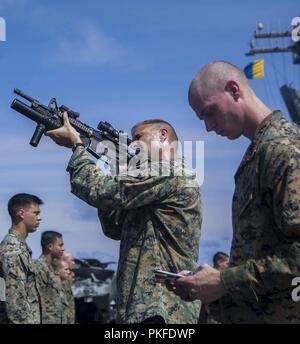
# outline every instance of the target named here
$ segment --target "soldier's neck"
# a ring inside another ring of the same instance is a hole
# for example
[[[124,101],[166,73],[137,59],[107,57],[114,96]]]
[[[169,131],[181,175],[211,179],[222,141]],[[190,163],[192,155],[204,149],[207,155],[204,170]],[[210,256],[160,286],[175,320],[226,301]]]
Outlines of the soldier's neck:
[[[28,234],[27,230],[26,229],[26,225],[25,227],[24,223],[20,222],[17,224],[12,224],[11,228],[15,231],[25,240],[27,238]]]
[[[56,279],[58,284],[61,289],[62,286],[62,281],[60,277],[56,274]]]
[[[53,261],[53,257],[52,257],[51,253],[43,253],[43,255],[48,263],[48,264],[52,265]]]
[[[254,138],[255,133],[257,128],[260,124],[266,117],[272,113],[272,110],[267,107],[258,97],[254,96],[253,97],[252,99],[246,107],[245,125],[244,136],[251,140],[251,142]]]

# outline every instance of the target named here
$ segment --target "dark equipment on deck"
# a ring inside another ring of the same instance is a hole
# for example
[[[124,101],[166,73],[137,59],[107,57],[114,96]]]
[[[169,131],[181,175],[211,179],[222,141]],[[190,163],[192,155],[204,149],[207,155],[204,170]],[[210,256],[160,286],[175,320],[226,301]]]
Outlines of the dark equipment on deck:
[[[96,259],[75,259],[75,265],[73,269],[75,276],[75,282],[73,282],[72,289],[75,301],[76,311],[76,323],[98,323],[103,324],[114,323],[116,319],[116,278],[115,271],[107,268],[109,264],[115,264],[115,262],[109,262],[103,263]]]
[[[281,94],[284,100],[291,117],[294,122],[300,125],[300,91],[286,85],[283,85],[280,89]]]

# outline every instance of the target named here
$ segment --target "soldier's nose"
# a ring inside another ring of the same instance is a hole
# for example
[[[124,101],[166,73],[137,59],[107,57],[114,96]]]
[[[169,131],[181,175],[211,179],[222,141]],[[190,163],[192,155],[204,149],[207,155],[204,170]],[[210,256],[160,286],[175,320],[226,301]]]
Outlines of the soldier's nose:
[[[214,125],[206,121],[205,122],[205,126],[207,131],[210,132],[214,127]]]

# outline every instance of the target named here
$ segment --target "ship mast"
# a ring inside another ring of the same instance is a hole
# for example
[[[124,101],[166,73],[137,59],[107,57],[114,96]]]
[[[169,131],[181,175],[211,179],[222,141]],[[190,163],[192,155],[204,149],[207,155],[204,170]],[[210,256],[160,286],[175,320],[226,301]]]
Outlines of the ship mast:
[[[264,26],[261,22],[257,24],[257,30],[254,31],[253,37],[249,44],[251,49],[244,55],[249,56],[253,56],[257,54],[287,53],[292,53],[293,57],[293,64],[300,64],[300,18],[293,18],[296,19],[293,29],[283,32],[262,32]],[[293,88],[285,84],[279,88],[284,101],[291,117],[294,122],[300,124],[300,91]],[[270,48],[258,48],[255,46],[256,40],[267,39],[272,39],[274,38],[290,38],[293,43],[287,46],[281,47],[277,46]]]

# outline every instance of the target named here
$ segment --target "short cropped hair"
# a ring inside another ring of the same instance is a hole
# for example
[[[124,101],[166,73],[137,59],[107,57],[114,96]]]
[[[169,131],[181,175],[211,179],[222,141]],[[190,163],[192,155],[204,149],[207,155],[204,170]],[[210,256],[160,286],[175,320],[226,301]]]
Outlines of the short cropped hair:
[[[177,141],[178,141],[178,137],[174,128],[171,124],[166,121],[159,119],[149,119],[151,120],[146,120],[138,123],[133,126],[131,130],[132,133],[139,127],[143,125],[157,125],[160,129],[160,127],[165,126],[169,129],[170,133],[170,142]]]
[[[218,261],[220,260],[223,261],[230,258],[229,257],[226,253],[225,253],[220,251],[216,253],[215,254],[213,257],[213,262],[214,266],[216,266]]]
[[[214,61],[204,66],[195,76],[192,81],[189,88],[188,98],[191,105],[195,96],[201,96],[201,99],[205,99],[220,92],[224,92],[226,85],[229,80],[233,80],[248,89],[251,90],[248,80],[244,73],[240,68],[229,62],[225,61]]]
[[[58,232],[54,231],[46,231],[42,233],[41,238],[41,244],[43,252],[44,252],[49,244],[53,244],[56,240],[62,237],[62,234]]]
[[[59,258],[55,258],[52,263],[52,265],[55,271],[59,270],[63,265],[63,264],[67,264],[63,259]]]
[[[30,205],[35,204],[40,205],[44,203],[41,199],[34,195],[23,193],[19,193],[21,194],[17,194],[10,198],[10,199],[8,203],[8,212],[13,222],[17,220],[17,214],[20,209],[24,208],[28,208]]]

